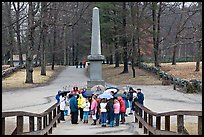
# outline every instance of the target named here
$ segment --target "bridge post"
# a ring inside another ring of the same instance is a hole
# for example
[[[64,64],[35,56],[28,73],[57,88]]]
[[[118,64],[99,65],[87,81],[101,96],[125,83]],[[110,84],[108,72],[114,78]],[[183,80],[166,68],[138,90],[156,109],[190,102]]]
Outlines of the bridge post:
[[[198,116],[198,135],[202,135],[202,116]]]
[[[29,126],[30,132],[34,131],[34,116],[29,116]]]
[[[17,134],[19,134],[23,133],[23,116],[17,116]]]
[[[42,128],[42,117],[37,117],[37,130],[41,130]]]
[[[139,115],[142,119],[142,110],[143,109],[139,108]],[[139,128],[142,128],[142,124],[139,120]]]
[[[144,120],[147,124],[147,114],[144,110]],[[147,134],[147,129],[144,125],[144,134]]]
[[[166,131],[170,131],[170,116],[165,116],[165,129]]]
[[[161,128],[161,116],[156,116],[156,129],[160,130]]]
[[[5,118],[2,118],[2,135],[5,135]]]
[[[183,115],[177,115],[177,132],[180,133],[184,133],[184,120]]]
[[[148,122],[150,126],[153,126],[153,117],[150,113],[149,116],[149,120],[148,118],[149,121]],[[149,131],[149,135],[153,135],[152,132]]]
[[[53,118],[57,117],[56,116],[56,107],[53,111]],[[54,122],[53,127],[57,127],[56,120],[55,123]]]
[[[49,116],[49,125],[51,123],[52,119],[52,111],[50,111]],[[49,134],[52,134],[52,126],[49,131]]]

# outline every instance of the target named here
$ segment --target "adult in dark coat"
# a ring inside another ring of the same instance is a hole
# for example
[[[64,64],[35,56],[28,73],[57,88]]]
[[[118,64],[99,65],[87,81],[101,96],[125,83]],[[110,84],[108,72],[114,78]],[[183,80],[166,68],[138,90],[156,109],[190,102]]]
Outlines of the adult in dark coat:
[[[114,112],[113,105],[114,103],[112,98],[110,99],[109,100],[106,106],[107,112],[108,125],[109,123],[111,128],[112,127],[114,126]]]
[[[137,94],[138,102],[143,105],[144,98],[144,94],[142,93],[140,88],[137,89]]]
[[[129,115],[130,115],[134,114],[132,112],[132,106],[133,96],[134,90],[131,86],[129,89],[128,95],[127,93],[129,104],[130,110]]]
[[[78,121],[78,106],[77,95],[73,95],[69,94],[71,95],[70,102],[70,107],[71,119],[71,123],[74,124],[79,124],[77,123]]]

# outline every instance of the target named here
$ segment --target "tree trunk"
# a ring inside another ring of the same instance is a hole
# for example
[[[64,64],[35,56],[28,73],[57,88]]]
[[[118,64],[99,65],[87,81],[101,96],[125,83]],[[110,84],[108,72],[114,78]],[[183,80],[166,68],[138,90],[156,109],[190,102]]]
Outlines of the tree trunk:
[[[34,30],[34,26],[33,28],[34,21],[33,6],[32,2],[27,3],[29,4],[28,15],[28,43],[26,57],[26,79],[25,83],[33,83],[33,58],[34,42],[33,38]]]
[[[128,51],[126,50],[128,50],[127,46],[126,31],[126,2],[123,2],[123,29],[124,33],[123,36],[124,34],[123,39],[123,56],[124,66],[122,74],[123,73],[128,73]]]
[[[201,57],[202,47],[202,43],[201,42],[197,43],[199,44],[198,48],[198,52],[196,56],[196,67],[195,71],[200,71],[200,63]]]
[[[64,56],[64,60],[63,65],[66,66],[68,65],[68,49],[66,44],[66,40],[67,28],[65,25],[64,28],[65,26],[64,31],[65,31],[63,36],[63,40],[64,54],[63,58]]]
[[[156,14],[157,9],[156,11],[157,7],[157,2],[152,2],[152,10],[153,24],[153,38],[154,52],[154,64],[157,68],[159,66],[158,59],[158,48],[159,44],[158,46],[159,43],[156,41],[159,39],[158,32],[158,28],[156,27],[159,27],[159,23],[158,25],[159,21],[160,20],[156,18],[156,16],[157,12]],[[158,22],[156,21],[158,20]],[[158,15],[159,17],[159,14]]]
[[[56,37],[56,35],[57,31],[56,33],[57,29],[56,31],[57,27],[56,29],[57,25],[56,27],[58,12],[57,14],[57,10],[54,14],[54,26],[53,39],[52,53],[52,65],[51,69],[54,70],[55,60],[55,54],[56,40],[57,35]],[[56,3],[54,1],[54,9],[58,8],[57,7]]]
[[[14,36],[13,32],[14,34],[13,29],[12,21],[11,10],[11,2],[6,3],[7,5],[8,13],[8,17],[9,31],[9,40],[10,54],[10,67],[14,67],[13,57],[13,53],[14,41]]]
[[[23,61],[22,52],[21,45],[20,30],[20,24],[19,20],[20,14],[20,2],[17,2],[16,18],[16,27],[17,39],[17,43],[19,58],[19,65],[22,66],[23,65]]]
[[[173,50],[172,65],[176,65],[176,53],[178,45],[179,39],[178,39],[181,32],[182,27],[181,29],[182,24],[181,26],[184,12],[184,6],[185,2],[183,2],[182,9],[181,18],[180,16],[178,23],[177,28],[176,32],[177,30],[175,41],[175,45],[173,49]]]
[[[114,36],[115,34],[114,39],[115,53],[115,67],[119,67],[119,61],[120,57],[119,59],[119,53],[118,49],[119,49],[118,45],[118,41],[116,40],[118,40],[116,34],[117,36],[117,28],[116,23],[117,23],[114,17]],[[113,12],[114,16],[116,16],[116,12],[114,9]]]
[[[74,25],[72,28],[72,64],[74,67],[75,61],[78,61],[76,60],[75,59],[75,45],[74,41],[75,43],[74,38]]]
[[[42,37],[41,52],[41,75],[47,76],[46,75],[46,66],[45,51],[45,47],[47,44],[47,29],[48,27],[46,23],[47,17],[47,2],[41,2],[42,9],[41,13],[42,11]]]

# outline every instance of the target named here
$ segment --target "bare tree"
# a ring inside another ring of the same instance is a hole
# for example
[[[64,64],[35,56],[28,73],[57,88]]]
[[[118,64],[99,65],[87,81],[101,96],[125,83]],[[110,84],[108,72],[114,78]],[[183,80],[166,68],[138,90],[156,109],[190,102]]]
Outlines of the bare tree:
[[[123,7],[123,10],[122,8],[123,12],[123,22],[122,20],[123,24],[123,33],[124,31],[122,40],[123,42],[123,57],[124,67],[122,72],[120,73],[128,73],[128,47],[127,43],[126,28],[126,15],[127,11],[126,6],[126,2],[124,2],[122,3]]]
[[[47,15],[47,2],[41,2],[41,6],[42,12],[41,10],[42,18],[42,28],[41,26],[42,32],[42,42],[40,50],[41,52],[41,75],[46,75],[46,64],[45,51],[45,47],[47,44],[47,27],[48,29],[47,20],[48,20]]]

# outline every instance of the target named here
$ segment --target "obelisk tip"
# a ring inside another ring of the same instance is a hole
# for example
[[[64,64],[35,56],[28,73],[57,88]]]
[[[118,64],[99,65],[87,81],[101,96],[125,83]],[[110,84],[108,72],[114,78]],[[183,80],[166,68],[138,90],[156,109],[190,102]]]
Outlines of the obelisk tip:
[[[93,10],[98,10],[98,7],[94,7]]]

